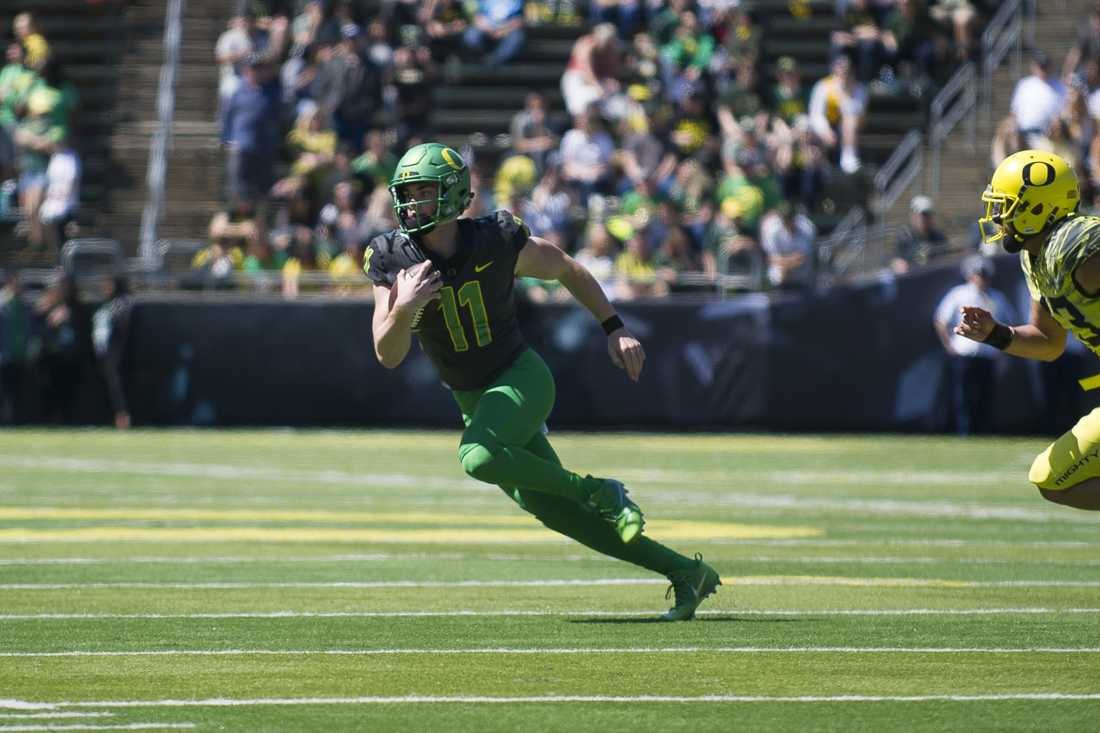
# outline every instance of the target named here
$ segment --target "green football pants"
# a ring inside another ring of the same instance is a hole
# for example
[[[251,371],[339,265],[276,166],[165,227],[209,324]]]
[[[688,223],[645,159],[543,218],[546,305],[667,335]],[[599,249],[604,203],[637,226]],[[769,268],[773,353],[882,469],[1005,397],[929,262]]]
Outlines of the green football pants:
[[[583,505],[590,492],[600,480],[565,470],[544,433],[545,422],[554,403],[555,389],[553,378],[545,362],[530,348],[491,385],[483,390],[453,391],[466,425],[459,449],[459,458],[467,474],[476,479],[497,485],[510,497],[547,527],[599,552],[666,575],[692,566],[695,562],[643,535],[629,545],[624,544],[611,526]]]

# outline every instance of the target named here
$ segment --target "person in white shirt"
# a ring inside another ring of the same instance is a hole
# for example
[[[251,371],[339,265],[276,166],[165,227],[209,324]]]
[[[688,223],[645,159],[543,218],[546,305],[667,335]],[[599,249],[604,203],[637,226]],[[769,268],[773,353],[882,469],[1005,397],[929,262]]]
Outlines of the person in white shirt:
[[[955,334],[954,327],[960,322],[962,306],[978,306],[992,313],[997,320],[1004,323],[1017,323],[1015,311],[1005,295],[991,286],[994,269],[992,260],[975,254],[963,262],[962,273],[967,282],[952,288],[943,298],[935,310],[934,327],[951,361],[953,379],[952,400],[957,432],[961,435],[985,433],[990,431],[995,385],[995,367],[1001,352],[989,345]]]
[[[853,73],[851,58],[842,52],[834,58],[831,69],[832,73],[816,82],[812,90],[808,110],[811,129],[829,151],[839,149],[839,163],[842,170],[849,174],[857,172],[861,166],[858,151],[858,136],[864,120],[868,102],[867,88],[856,79]]]
[[[808,217],[796,212],[791,202],[783,201],[761,220],[759,237],[760,245],[766,256],[768,281],[776,288],[792,289],[809,287],[812,283],[813,271],[812,267],[816,237],[816,228]]]
[[[1037,50],[1032,54],[1030,66],[1030,75],[1017,82],[1011,104],[1011,112],[1015,119],[1019,132],[1023,137],[1027,147],[1033,147],[1029,141],[1031,136],[1045,136],[1051,124],[1060,114],[1067,96],[1067,90],[1064,83],[1049,74],[1050,60],[1044,52]]]
[[[40,206],[38,213],[47,241],[56,251],[66,239],[66,227],[76,216],[79,203],[79,186],[81,174],[81,162],[75,150],[65,144],[52,154],[46,172],[46,189],[43,202]]]
[[[589,108],[576,117],[574,127],[564,134],[559,148],[562,161],[562,176],[566,182],[577,189],[580,200],[584,203],[590,194],[610,184],[610,165],[615,149],[613,140],[604,129],[597,106],[594,102]]]
[[[219,98],[223,104],[229,99],[240,84],[239,66],[249,54],[254,51],[254,16],[250,13],[234,16],[229,23],[229,28],[220,35],[216,43],[215,55],[219,68]]]

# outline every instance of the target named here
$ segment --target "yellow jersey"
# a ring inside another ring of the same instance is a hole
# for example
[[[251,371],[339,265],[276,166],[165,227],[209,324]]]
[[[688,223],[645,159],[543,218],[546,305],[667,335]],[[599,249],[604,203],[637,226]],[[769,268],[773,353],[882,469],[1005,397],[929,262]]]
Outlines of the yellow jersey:
[[[1045,302],[1048,310],[1056,321],[1096,353],[1100,355],[1100,297],[1089,297],[1078,289],[1073,279],[1073,273],[1080,264],[1100,251],[1100,217],[1077,215],[1068,218],[1054,229],[1038,256],[1032,256],[1025,250],[1020,253],[1022,269],[1033,300]]]

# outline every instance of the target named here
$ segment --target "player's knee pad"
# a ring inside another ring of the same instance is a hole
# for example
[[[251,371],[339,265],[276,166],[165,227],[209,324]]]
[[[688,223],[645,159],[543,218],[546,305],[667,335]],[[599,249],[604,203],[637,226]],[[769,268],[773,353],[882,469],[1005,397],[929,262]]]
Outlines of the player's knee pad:
[[[465,443],[460,446],[459,457],[461,464],[466,474],[475,479],[484,481],[488,480],[495,457],[495,452],[489,447],[480,443]]]
[[[1081,418],[1073,428],[1061,436],[1035,459],[1029,471],[1028,479],[1042,490],[1065,490],[1086,480],[1100,476],[1100,407]]]

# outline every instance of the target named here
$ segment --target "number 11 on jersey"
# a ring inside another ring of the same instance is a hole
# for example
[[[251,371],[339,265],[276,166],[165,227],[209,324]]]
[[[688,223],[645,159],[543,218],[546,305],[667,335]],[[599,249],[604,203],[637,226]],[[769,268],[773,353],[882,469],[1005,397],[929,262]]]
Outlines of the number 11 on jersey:
[[[469,343],[459,316],[459,307],[469,307],[472,318],[477,346],[484,347],[493,340],[479,280],[472,280],[463,284],[456,293],[454,287],[446,286],[440,289],[440,306],[455,352],[466,352],[469,348]]]

